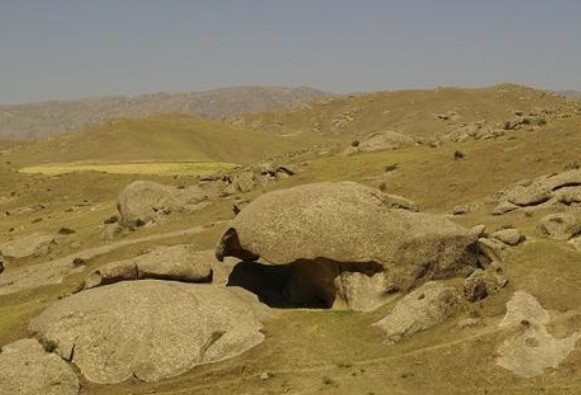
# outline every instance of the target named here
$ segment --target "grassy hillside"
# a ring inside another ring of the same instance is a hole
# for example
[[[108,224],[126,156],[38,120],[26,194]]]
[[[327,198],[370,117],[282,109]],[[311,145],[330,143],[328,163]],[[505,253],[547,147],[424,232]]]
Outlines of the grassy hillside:
[[[419,146],[345,156],[319,153],[312,150],[292,160],[302,168],[298,175],[273,182],[240,197],[249,200],[268,190],[321,181],[355,180],[414,200],[424,212],[447,213],[457,204],[479,202],[478,210],[451,219],[466,226],[485,224],[489,232],[512,225],[527,235],[527,241],[513,250],[502,264],[510,283],[502,291],[477,303],[467,305],[442,325],[417,334],[392,347],[383,343],[383,334],[370,325],[383,317],[394,307],[390,303],[371,313],[300,309],[276,310],[277,316],[265,325],[266,342],[233,359],[194,368],[185,374],[153,384],[134,380],[110,386],[84,382],[84,392],[92,394],[309,394],[415,394],[454,395],[476,394],[537,395],[576,395],[581,389],[581,344],[557,367],[531,379],[521,378],[495,365],[495,353],[500,343],[514,333],[497,328],[507,301],[515,290],[527,290],[552,312],[550,333],[560,339],[580,330],[581,314],[577,301],[581,300],[581,255],[564,241],[542,240],[536,229],[539,219],[556,208],[547,208],[532,212],[517,211],[492,217],[490,196],[520,180],[560,171],[581,161],[581,115],[555,120],[535,131],[517,131],[495,139],[449,143],[437,147]],[[3,211],[43,202],[44,209],[3,217],[0,221],[0,236],[5,239],[36,232],[55,232],[64,225],[78,232],[62,239],[48,258],[33,258],[18,265],[29,265],[105,244],[98,238],[102,221],[115,213],[115,199],[120,188],[141,176],[92,173],[45,177],[14,172],[20,163],[76,162],[83,156],[96,161],[133,161],[152,158],[161,162],[183,160],[185,156],[201,160],[231,161],[240,156],[250,161],[265,153],[283,152],[291,146],[312,143],[308,133],[294,138],[263,135],[189,117],[169,115],[139,121],[125,120],[104,124],[78,134],[72,134],[9,150],[0,160],[0,206]],[[137,242],[90,261],[85,272],[72,275],[60,284],[0,297],[0,346],[27,335],[28,321],[43,308],[76,289],[90,270],[106,263],[129,258],[158,245],[193,244],[202,250],[215,248],[217,238],[233,215],[231,199],[220,199],[205,210],[187,214],[173,222],[141,229],[120,240]],[[469,116],[500,120],[515,110],[525,111],[546,104],[560,108],[563,104],[558,98],[515,87],[509,89],[530,95],[532,104],[513,98],[496,104],[489,94],[503,87],[489,88],[479,99],[478,90],[460,90],[456,99],[450,90],[447,103],[472,103],[459,122]],[[192,177],[157,175],[144,178],[174,185],[191,185],[197,181]],[[426,118],[443,107],[427,100],[418,111]],[[201,234],[177,236],[172,232],[186,230],[198,225],[207,226]],[[465,328],[458,324],[467,317],[482,319],[478,326]],[[361,124],[378,122],[371,111]],[[463,159],[454,160],[455,150],[464,153]],[[421,130],[422,126],[409,122],[410,130]],[[358,133],[354,127],[344,133]],[[268,371],[267,379],[259,378]]]
[[[52,137],[21,145],[15,152],[14,161],[21,166],[62,163],[107,163],[172,162],[176,161],[193,162],[213,162],[244,163],[260,161],[264,156],[278,154],[309,144],[313,139],[286,138],[236,129],[222,122],[175,114],[165,114],[142,119],[123,119],[107,121],[78,133],[73,133]]]
[[[274,112],[242,115],[228,118],[229,123],[243,127],[265,131],[275,134],[292,134],[298,131],[315,133],[325,135],[358,136],[381,130],[392,130],[412,136],[433,136],[451,131],[465,124],[485,120],[493,127],[501,127],[506,121],[515,117],[515,111],[521,111],[525,113],[538,112],[543,109],[548,109],[557,113],[572,105],[559,95],[510,84],[502,84],[492,87],[475,89],[453,88],[440,88],[432,90],[416,90],[390,91],[323,99]],[[435,114],[445,114],[453,111],[449,119],[438,118]]]

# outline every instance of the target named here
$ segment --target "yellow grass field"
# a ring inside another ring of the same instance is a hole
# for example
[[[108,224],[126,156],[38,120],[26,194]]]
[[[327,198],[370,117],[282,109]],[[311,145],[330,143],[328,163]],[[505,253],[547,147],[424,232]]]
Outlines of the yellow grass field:
[[[117,163],[93,163],[71,162],[73,163],[53,164],[25,167],[19,170],[21,173],[30,174],[41,174],[47,176],[54,176],[77,172],[89,172],[89,171],[113,174],[156,175],[162,175],[166,176],[179,175],[207,175],[236,168],[238,165],[232,163],[218,162],[171,162]]]

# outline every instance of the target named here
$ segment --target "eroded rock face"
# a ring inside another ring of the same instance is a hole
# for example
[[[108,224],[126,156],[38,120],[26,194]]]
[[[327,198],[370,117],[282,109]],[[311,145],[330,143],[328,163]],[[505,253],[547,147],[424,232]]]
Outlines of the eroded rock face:
[[[254,295],[238,288],[188,284],[155,280],[145,280],[134,282],[123,282],[81,292],[55,303],[30,322],[29,331],[47,341],[54,342],[57,346],[55,352],[64,358],[73,362],[87,379],[97,383],[108,384],[122,382],[134,377],[139,380],[151,382],[178,375],[187,371],[196,365],[223,360],[240,354],[262,342],[264,336],[260,331],[262,327],[261,320],[267,316],[266,308],[258,303]]]
[[[474,302],[481,300],[489,296],[497,293],[508,284],[507,278],[503,275],[502,271],[497,263],[493,263],[485,270],[477,269],[468,277],[464,281],[464,295],[467,300]]]
[[[30,235],[18,238],[0,245],[0,253],[7,258],[18,259],[22,259],[30,257],[39,257],[47,255],[52,247],[55,243],[55,236],[39,233],[35,233]]]
[[[557,205],[563,205],[568,206],[581,203],[581,169],[574,169],[555,174],[541,176],[535,179],[522,181],[509,188],[505,191],[499,192],[500,197],[497,205],[492,212],[493,215],[502,215],[508,212],[527,207],[531,209],[542,207]]]
[[[126,187],[120,194],[118,198],[117,205],[120,216],[120,222],[122,226],[132,229],[142,226],[149,223],[159,223],[165,221],[172,215],[195,210],[201,208],[210,197],[204,189],[196,186],[185,189],[181,189],[156,183],[149,181],[136,181]]]
[[[544,237],[557,240],[568,240],[581,233],[581,211],[575,214],[569,213],[553,214],[545,216],[539,221],[538,228],[539,233]]]
[[[379,131],[371,134],[365,137],[357,147],[357,150],[363,152],[370,152],[374,151],[398,149],[414,145],[416,141],[412,138],[403,134],[393,131]]]
[[[386,333],[386,342],[391,344],[399,342],[403,338],[428,329],[440,324],[456,312],[459,302],[456,290],[450,286],[446,286],[437,282],[429,282],[410,293],[398,302],[390,314],[373,325],[382,328]]]
[[[537,205],[547,201],[553,197],[552,191],[545,185],[537,181],[535,181],[522,185],[518,185],[511,190],[507,195],[508,202],[518,206],[526,206]]]
[[[261,196],[246,207],[229,225],[217,247],[217,258],[233,256],[246,261],[259,260],[271,265],[291,265],[295,274],[285,294],[291,298],[300,298],[313,293],[329,307],[351,306],[349,295],[378,293],[380,287],[383,294],[409,289],[426,280],[452,277],[459,274],[466,275],[476,263],[477,255],[476,246],[477,236],[469,230],[450,221],[442,216],[418,213],[399,208],[401,198],[390,197],[375,189],[351,182],[313,184],[269,193]],[[343,276],[347,272],[358,272],[370,278],[356,280]]]
[[[520,329],[519,333],[503,341],[497,351],[499,355],[496,360],[496,364],[521,377],[526,378],[542,375],[547,368],[557,368],[561,363],[574,349],[577,342],[581,337],[581,333],[575,333],[568,337],[562,338],[556,338],[549,333],[547,327],[551,319],[549,312],[545,310],[533,296],[523,291],[517,291],[507,304],[507,312],[499,327],[511,327]]]
[[[80,390],[80,383],[72,368],[61,358],[55,354],[47,353],[36,339],[23,339],[2,347],[0,354],[0,393],[8,395],[77,395]]]
[[[479,248],[482,252],[490,261],[495,262],[502,262],[507,254],[506,248],[507,248],[506,244],[497,239],[479,238],[478,243]]]
[[[187,245],[178,245],[169,247],[160,247],[149,253],[127,260],[109,263],[94,270],[87,276],[85,283],[85,289],[117,282],[142,279],[163,279],[194,283],[212,282],[212,269],[210,263],[204,260],[202,256],[198,256],[193,246]]]
[[[256,166],[247,168],[236,175],[223,179],[226,183],[221,192],[221,196],[228,196],[240,193],[247,193],[266,183],[273,182],[283,178],[287,178],[296,174],[296,171],[293,166],[287,165],[281,165],[274,162],[265,162]]]

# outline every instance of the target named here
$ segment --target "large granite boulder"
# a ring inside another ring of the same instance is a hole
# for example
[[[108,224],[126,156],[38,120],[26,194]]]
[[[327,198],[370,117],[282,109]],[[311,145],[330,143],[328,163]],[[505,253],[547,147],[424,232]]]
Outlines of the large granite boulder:
[[[399,300],[393,310],[384,318],[374,324],[385,332],[386,336],[386,343],[391,344],[401,341],[403,338],[428,329],[440,324],[457,311],[459,304],[459,298],[457,292],[453,287],[447,286],[437,282],[428,282]]]
[[[581,203],[581,169],[574,169],[558,173],[541,176],[532,180],[524,180],[519,182],[505,190],[497,193],[498,204],[492,211],[492,215],[502,215],[511,211],[524,208],[533,209],[558,205],[569,205]]]
[[[126,260],[111,263],[101,266],[89,273],[85,281],[85,289],[117,282],[142,279],[165,279],[185,282],[202,283],[212,281],[212,266],[203,256],[198,256],[194,247],[190,245],[177,245],[169,247],[159,247],[148,253]]]
[[[136,181],[127,186],[118,196],[117,205],[120,216],[120,223],[125,227],[132,229],[142,226],[149,223],[157,223],[164,222],[173,215],[195,210],[201,208],[210,197],[207,191],[198,186],[182,189],[157,183],[150,181]]]
[[[476,234],[442,216],[414,212],[401,207],[400,200],[375,189],[351,182],[312,184],[273,192],[263,195],[251,203],[231,222],[222,236],[217,249],[218,260],[230,255],[248,261],[258,260],[269,265],[291,265],[293,273],[284,292],[288,298],[298,301],[316,300],[330,307],[351,306],[350,295],[366,295],[368,307],[377,306],[391,293],[408,290],[424,281],[469,274],[476,264],[478,252]],[[368,277],[355,279],[352,273]],[[364,291],[352,287],[368,287]],[[377,295],[376,300],[370,300],[371,295]]]
[[[22,339],[2,347],[0,354],[0,394],[11,395],[77,395],[80,390],[80,383],[72,368],[62,358],[55,354],[46,352],[42,345],[36,339]]]
[[[22,259],[32,257],[39,257],[47,255],[55,244],[55,236],[47,234],[37,233],[36,233],[14,239],[13,240],[0,244],[0,254],[7,258],[16,259]]]
[[[576,332],[567,337],[555,337],[549,331],[549,326],[551,322],[551,314],[542,307],[535,297],[524,291],[517,291],[507,304],[507,312],[498,327],[505,328],[510,328],[512,335],[501,343],[496,351],[496,364],[522,378],[529,378],[542,375],[551,367],[554,371],[574,351],[576,344],[581,337],[581,333]]]
[[[182,374],[197,365],[223,360],[236,356],[261,343],[264,338],[261,321],[268,314],[265,307],[257,302],[256,297],[247,291],[238,288],[207,285],[196,285],[157,280],[145,280],[132,282],[124,282],[83,291],[55,303],[31,321],[29,327],[30,332],[44,341],[56,344],[55,352],[62,357],[73,362],[87,379],[93,382],[105,384],[122,382],[131,378],[151,382]]]

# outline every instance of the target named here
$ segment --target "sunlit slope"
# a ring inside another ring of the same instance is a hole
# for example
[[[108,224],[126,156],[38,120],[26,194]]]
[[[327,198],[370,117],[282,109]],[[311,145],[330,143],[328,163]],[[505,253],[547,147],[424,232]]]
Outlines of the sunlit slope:
[[[229,122],[235,125],[282,135],[300,132],[312,132],[323,135],[350,136],[357,136],[380,130],[393,130],[412,136],[432,136],[448,132],[471,123],[486,120],[491,127],[500,127],[508,120],[514,118],[517,111],[527,114],[548,110],[558,113],[573,104],[560,95],[511,84],[503,84],[492,87],[474,89],[458,88],[440,88],[428,90],[413,90],[389,91],[322,99],[309,103],[303,103],[290,108],[266,113],[246,114],[229,118]]]
[[[279,154],[311,142],[308,141],[262,134],[232,127],[222,122],[175,114],[168,114],[142,119],[124,119],[107,121],[78,133],[67,134],[23,144],[14,153],[15,162],[21,166],[72,163],[125,163],[162,162],[204,162],[245,163],[258,161],[265,156]]]

